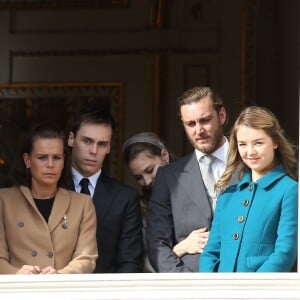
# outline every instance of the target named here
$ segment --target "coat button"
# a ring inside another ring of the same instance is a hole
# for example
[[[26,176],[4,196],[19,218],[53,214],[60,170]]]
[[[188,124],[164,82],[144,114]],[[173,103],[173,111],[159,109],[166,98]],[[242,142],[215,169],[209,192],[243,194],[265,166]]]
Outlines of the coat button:
[[[236,240],[240,239],[239,238],[239,234],[238,233],[234,233],[233,235],[233,239]]]
[[[67,227],[67,224],[63,224],[61,225],[63,229],[67,229],[68,225]]]
[[[249,200],[244,200],[243,203],[244,206],[248,206],[249,204]]]
[[[237,218],[238,222],[242,223],[244,220],[245,219],[244,216],[240,216]]]
[[[52,258],[53,257],[53,253],[50,251],[49,251],[47,256],[49,257],[47,258]]]
[[[23,221],[19,221],[18,223],[18,227],[24,227],[24,222]]]
[[[251,191],[253,190],[253,185],[251,183],[248,188],[250,192]]]
[[[32,258],[33,257],[36,257],[37,255],[37,253],[34,249],[31,253]]]

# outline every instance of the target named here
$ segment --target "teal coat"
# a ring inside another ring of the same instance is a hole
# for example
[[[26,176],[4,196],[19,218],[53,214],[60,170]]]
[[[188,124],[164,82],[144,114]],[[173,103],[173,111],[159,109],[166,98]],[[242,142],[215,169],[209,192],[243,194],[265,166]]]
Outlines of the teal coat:
[[[289,177],[282,166],[278,166],[256,182],[251,182],[251,171],[247,172],[238,184],[230,187],[218,198],[217,205],[208,242],[199,261],[199,272],[287,272],[291,270],[296,260],[297,254],[298,190],[298,183]]]

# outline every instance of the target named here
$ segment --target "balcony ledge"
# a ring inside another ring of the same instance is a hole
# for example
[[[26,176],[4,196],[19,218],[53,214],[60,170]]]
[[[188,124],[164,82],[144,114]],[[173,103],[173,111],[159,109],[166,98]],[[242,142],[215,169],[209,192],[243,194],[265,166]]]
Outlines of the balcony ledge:
[[[300,276],[296,273],[265,273],[261,274],[249,273],[204,274],[202,273],[184,273],[179,274],[175,273],[146,274],[92,274],[84,275],[80,274],[76,275],[0,275],[0,298],[5,300],[14,299],[53,299],[57,300],[82,299],[107,299],[111,300],[138,299],[158,299],[162,300],[167,299],[242,299],[300,299]]]

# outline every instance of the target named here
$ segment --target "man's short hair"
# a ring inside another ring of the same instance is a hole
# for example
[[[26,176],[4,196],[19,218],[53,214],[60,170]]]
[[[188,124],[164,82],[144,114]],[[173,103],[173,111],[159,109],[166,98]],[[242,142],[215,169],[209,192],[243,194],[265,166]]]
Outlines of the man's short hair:
[[[76,114],[74,116],[71,130],[73,133],[75,137],[77,133],[82,124],[88,123],[97,124],[103,124],[110,125],[113,131],[114,131],[115,127],[115,122],[112,116],[108,110],[106,109],[92,108],[89,108],[82,110]]]
[[[181,117],[181,107],[188,104],[195,103],[206,97],[210,98],[216,111],[219,112],[223,107],[225,110],[225,106],[222,99],[221,98],[216,92],[209,87],[203,86],[196,86],[184,92],[177,100],[177,110],[180,117]],[[226,120],[225,124],[228,121]]]

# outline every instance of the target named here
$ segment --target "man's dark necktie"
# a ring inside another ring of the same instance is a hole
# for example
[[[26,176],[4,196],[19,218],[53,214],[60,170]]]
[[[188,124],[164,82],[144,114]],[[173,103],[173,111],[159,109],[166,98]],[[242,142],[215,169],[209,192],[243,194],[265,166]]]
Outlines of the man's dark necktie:
[[[80,182],[81,187],[82,187],[80,191],[80,193],[81,193],[85,194],[90,195],[90,192],[88,187],[89,183],[89,179],[87,178],[82,178]]]

